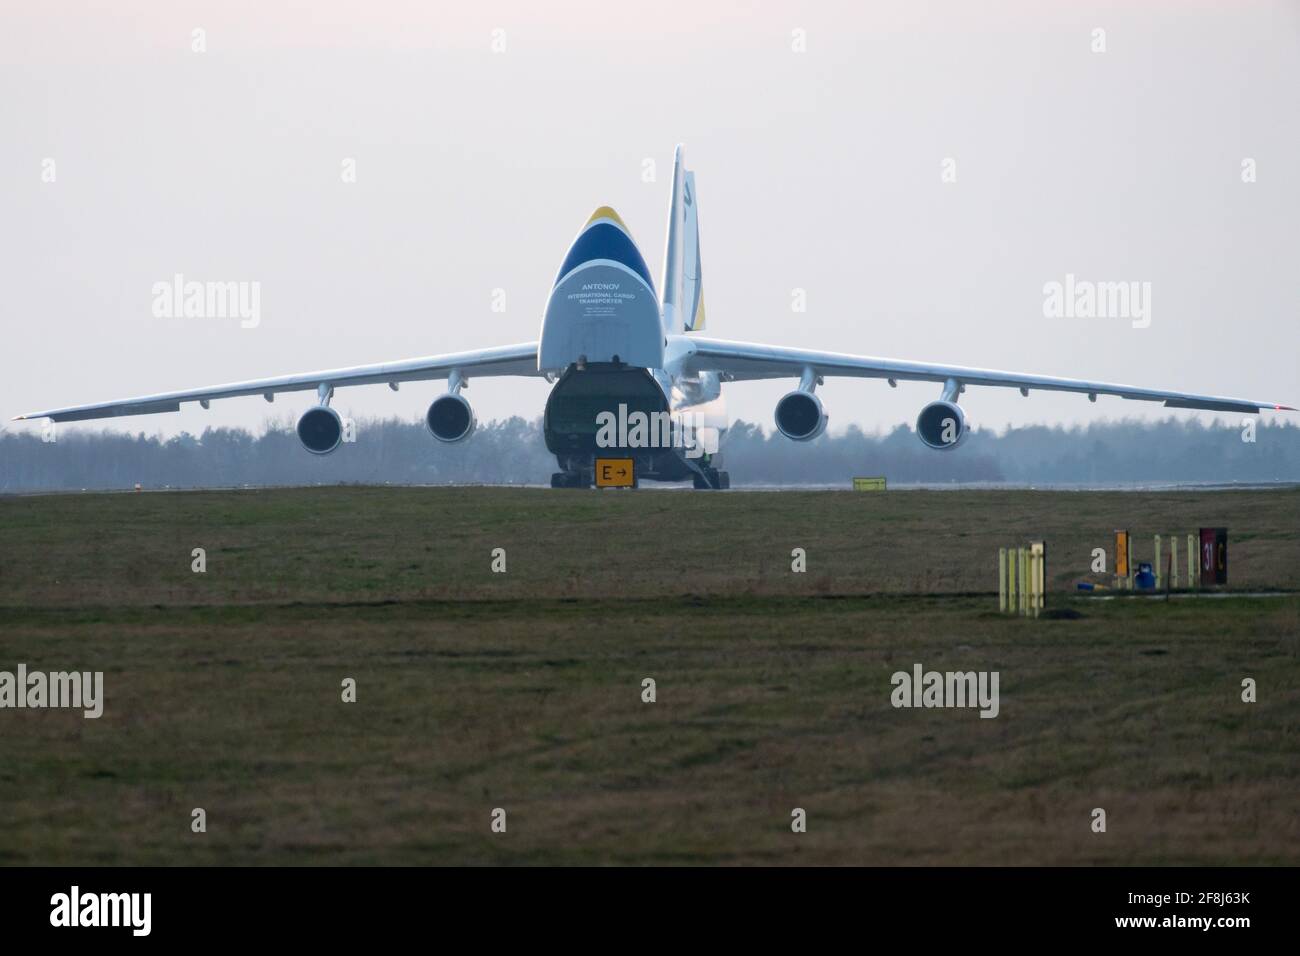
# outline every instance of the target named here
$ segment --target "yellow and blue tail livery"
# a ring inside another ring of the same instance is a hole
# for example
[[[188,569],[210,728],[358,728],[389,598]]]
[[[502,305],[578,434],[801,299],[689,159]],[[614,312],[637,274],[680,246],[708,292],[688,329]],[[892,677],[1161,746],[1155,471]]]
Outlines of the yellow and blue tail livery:
[[[698,201],[694,173],[685,168],[683,147],[679,145],[675,150],[662,295],[662,309],[665,332],[672,333],[703,331],[705,324],[705,311],[702,287],[702,276],[698,213]]]

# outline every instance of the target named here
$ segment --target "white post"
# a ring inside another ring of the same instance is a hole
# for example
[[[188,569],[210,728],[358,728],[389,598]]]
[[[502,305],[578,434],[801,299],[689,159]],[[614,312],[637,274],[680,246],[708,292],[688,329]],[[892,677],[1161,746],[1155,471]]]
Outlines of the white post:
[[[1021,584],[1019,592],[1020,601],[1019,604],[1019,609],[1022,614],[1026,613],[1028,609],[1028,563],[1027,549],[1022,547],[1018,549],[1018,565]]]
[[[1008,613],[1014,613],[1016,587],[1015,572],[1013,560],[1013,549],[1007,549],[1007,566],[1006,570],[1007,580],[1007,609]]]

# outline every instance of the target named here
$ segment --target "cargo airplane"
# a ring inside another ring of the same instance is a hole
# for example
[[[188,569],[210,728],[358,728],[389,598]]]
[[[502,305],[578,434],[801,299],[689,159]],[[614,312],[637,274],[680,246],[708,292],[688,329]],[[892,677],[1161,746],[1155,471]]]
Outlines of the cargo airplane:
[[[295,431],[306,450],[319,456],[334,452],[344,440],[345,424],[330,402],[338,387],[384,383],[396,391],[401,383],[444,379],[448,387],[426,408],[425,423],[435,440],[452,443],[470,438],[476,416],[463,392],[471,379],[501,376],[541,376],[553,384],[544,411],[544,439],[560,468],[552,477],[552,487],[588,487],[594,483],[596,458],[631,459],[636,479],[694,482],[696,488],[723,488],[730,483],[715,454],[702,452],[696,439],[647,441],[646,429],[622,427],[629,420],[669,421],[668,429],[686,428],[694,412],[719,401],[724,382],[786,378],[798,383],[775,404],[774,424],[783,437],[800,442],[813,440],[825,431],[829,419],[815,390],[828,375],[939,384],[940,395],[921,409],[915,427],[920,441],[934,450],[953,450],[968,430],[959,398],[969,385],[1058,391],[1162,403],[1165,407],[1255,413],[1265,408],[1295,410],[1272,402],[1200,395],[1089,381],[706,338],[696,186],[679,146],[675,154],[664,265],[659,293],[643,257],[623,220],[608,206],[599,207],[576,236],[561,263],[545,309],[538,341],[462,352],[268,378],[37,412],[17,417],[65,422],[177,411],[182,403],[261,395],[269,402],[280,392],[314,391],[317,402],[302,414]],[[618,430],[602,427],[616,416]]]

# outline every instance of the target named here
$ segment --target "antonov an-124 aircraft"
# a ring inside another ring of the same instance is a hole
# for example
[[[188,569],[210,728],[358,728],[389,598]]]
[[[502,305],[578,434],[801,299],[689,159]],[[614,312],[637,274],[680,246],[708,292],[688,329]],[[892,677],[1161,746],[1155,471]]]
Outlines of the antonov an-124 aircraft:
[[[560,468],[552,477],[552,487],[589,487],[594,483],[596,458],[632,459],[636,480],[693,481],[696,488],[727,488],[728,475],[717,468],[716,446],[684,432],[706,430],[690,423],[707,419],[693,412],[719,401],[723,382],[787,378],[798,383],[775,404],[775,427],[788,439],[803,442],[821,436],[829,419],[815,390],[827,375],[938,383],[941,395],[921,409],[915,428],[922,443],[936,450],[955,449],[968,429],[958,398],[971,385],[1062,391],[1161,402],[1167,407],[1253,413],[1265,408],[1295,410],[1272,402],[1173,392],[1090,381],[728,341],[706,337],[696,186],[679,145],[675,155],[664,266],[660,292],[626,225],[611,207],[599,207],[577,234],[561,264],[542,319],[540,340],[478,350],[268,378],[31,413],[18,419],[46,418],[64,422],[178,411],[181,403],[260,395],[270,402],[278,392],[315,391],[317,403],[303,413],[296,427],[306,450],[319,456],[335,451],[344,440],[344,421],[329,404],[337,387],[385,383],[395,391],[402,382],[446,380],[448,390],[431,401],[424,418],[434,439],[450,443],[468,439],[476,420],[463,391],[471,379],[499,376],[541,376],[553,383],[544,412],[544,437]]]

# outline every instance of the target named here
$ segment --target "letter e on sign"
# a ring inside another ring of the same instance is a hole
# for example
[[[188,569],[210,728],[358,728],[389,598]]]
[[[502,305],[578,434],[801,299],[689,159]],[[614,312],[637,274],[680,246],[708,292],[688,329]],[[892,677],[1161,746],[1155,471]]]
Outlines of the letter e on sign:
[[[595,483],[597,487],[633,487],[635,480],[634,460],[630,458],[596,458],[595,463]]]

